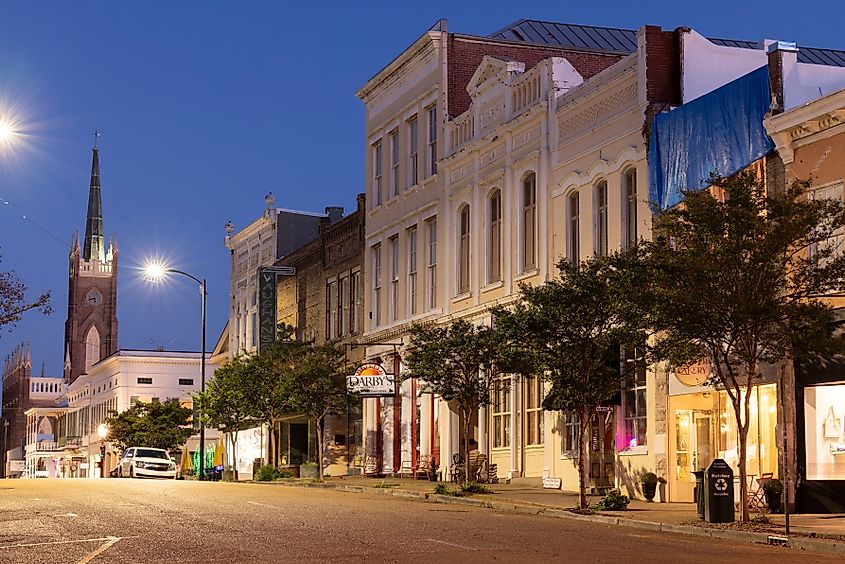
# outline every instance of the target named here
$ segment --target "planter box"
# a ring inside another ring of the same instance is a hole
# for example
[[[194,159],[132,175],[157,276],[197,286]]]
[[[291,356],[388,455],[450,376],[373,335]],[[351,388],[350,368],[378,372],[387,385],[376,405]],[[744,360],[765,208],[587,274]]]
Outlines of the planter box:
[[[319,476],[319,467],[316,465],[299,465],[299,478],[308,478],[317,479]]]

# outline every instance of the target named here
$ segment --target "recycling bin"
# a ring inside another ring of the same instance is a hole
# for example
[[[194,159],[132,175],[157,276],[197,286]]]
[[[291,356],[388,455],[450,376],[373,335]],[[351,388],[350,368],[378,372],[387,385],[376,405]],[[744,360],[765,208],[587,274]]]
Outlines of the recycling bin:
[[[726,523],[735,521],[734,506],[733,469],[722,459],[715,459],[708,467],[704,474],[704,487],[703,491],[704,501],[704,520],[713,523]]]

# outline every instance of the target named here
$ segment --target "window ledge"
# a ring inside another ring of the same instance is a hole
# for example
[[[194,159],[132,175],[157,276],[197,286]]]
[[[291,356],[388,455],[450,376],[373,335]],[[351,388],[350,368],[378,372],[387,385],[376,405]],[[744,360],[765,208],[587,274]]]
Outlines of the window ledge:
[[[457,302],[462,301],[471,297],[473,293],[469,292],[466,292],[462,293],[452,297],[451,301],[453,302]]]
[[[481,292],[488,292],[496,289],[501,288],[505,285],[504,284],[502,280],[498,280],[500,281],[493,282],[485,286],[480,289]]]
[[[561,454],[561,459],[570,460],[577,460],[579,457],[577,451],[566,451],[562,453]]]
[[[514,282],[518,282],[538,275],[539,273],[539,269],[535,268],[528,271],[523,272],[514,278]]]
[[[623,456],[648,455],[648,448],[645,444],[640,446],[634,447],[624,449],[618,452],[618,456]]]

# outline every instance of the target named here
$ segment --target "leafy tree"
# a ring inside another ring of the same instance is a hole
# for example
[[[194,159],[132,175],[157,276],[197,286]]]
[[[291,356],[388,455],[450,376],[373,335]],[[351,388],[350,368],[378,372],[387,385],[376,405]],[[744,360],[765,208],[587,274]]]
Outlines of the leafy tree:
[[[251,400],[250,388],[253,384],[252,364],[251,358],[238,355],[231,358],[216,370],[213,378],[207,383],[205,392],[199,392],[192,395],[204,425],[211,426],[231,435],[233,448],[233,457],[237,461],[237,446],[238,434],[241,429],[250,427],[255,423],[256,413],[255,407]],[[237,481],[237,463],[234,467],[235,478]]]
[[[406,359],[408,369],[403,375],[404,379],[415,378],[423,382],[428,389],[448,401],[455,401],[460,411],[465,452],[469,454],[470,424],[471,418],[481,406],[488,405],[491,400],[491,388],[498,374],[498,344],[496,331],[488,327],[480,327],[459,319],[447,326],[424,325],[418,324],[411,327],[411,349]],[[469,483],[469,464],[465,464],[465,481]]]
[[[280,370],[285,373],[292,407],[297,411],[305,414],[315,420],[318,453],[319,481],[323,480],[324,467],[323,452],[324,454],[323,435],[326,416],[341,414],[348,408],[348,395],[346,387],[345,351],[331,343],[322,345],[313,345],[295,348],[296,357],[294,363],[280,365]]]
[[[14,272],[0,272],[0,327],[8,325],[13,327],[16,322],[20,320],[25,312],[35,309],[40,310],[42,314],[49,315],[52,311],[49,292],[45,292],[33,301],[28,301],[25,296],[26,288]]]
[[[510,309],[499,306],[493,309],[504,344],[505,364],[510,365],[517,359],[525,365],[523,370],[544,375],[551,383],[551,388],[543,403],[544,409],[574,411],[579,416],[578,461],[580,506],[586,509],[587,457],[588,438],[591,418],[597,407],[609,403],[620,391],[620,347],[627,344],[642,346],[643,334],[636,323],[624,294],[624,272],[619,270],[605,257],[593,257],[576,266],[564,261],[559,262],[560,277],[538,286],[521,285],[519,301]]]
[[[191,422],[192,412],[190,408],[182,407],[177,399],[172,399],[158,403],[148,403],[138,402],[129,409],[120,413],[112,411],[110,417],[106,419],[109,440],[116,444],[120,450],[135,446],[150,447],[173,451],[182,446],[193,433]]]
[[[843,350],[842,343],[831,335],[831,307],[827,302],[809,298],[840,289],[845,278],[845,261],[837,239],[845,224],[845,210],[839,201],[806,198],[807,182],[797,182],[778,193],[769,192],[753,173],[742,173],[731,178],[711,177],[712,190],[685,193],[684,204],[655,217],[655,239],[637,252],[642,274],[632,277],[639,280],[638,300],[655,332],[657,357],[668,360],[672,367],[706,359],[711,365],[711,383],[725,389],[734,409],[738,431],[738,462],[742,500],[747,498],[746,448],[753,386],[759,380],[761,366]],[[749,520],[748,507],[742,502],[742,520]]]
[[[248,357],[248,365],[252,378],[248,393],[248,400],[253,405],[257,419],[269,426],[267,462],[275,466],[278,462],[275,455],[278,451],[275,429],[282,417],[296,412],[292,400],[291,375],[304,348],[310,345],[295,340],[279,341],[266,348],[259,354]]]

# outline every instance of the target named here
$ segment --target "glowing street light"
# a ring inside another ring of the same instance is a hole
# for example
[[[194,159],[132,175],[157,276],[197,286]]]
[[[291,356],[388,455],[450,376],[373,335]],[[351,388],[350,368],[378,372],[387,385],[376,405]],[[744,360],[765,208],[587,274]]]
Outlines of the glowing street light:
[[[206,354],[206,309],[207,287],[206,280],[198,278],[186,272],[171,268],[159,261],[151,260],[146,263],[143,268],[144,277],[147,281],[155,283],[163,283],[166,279],[168,274],[175,274],[188,277],[199,285],[201,300],[201,392],[205,392]],[[204,424],[200,423],[199,458],[199,480],[205,480],[205,458],[204,454],[205,432]]]

